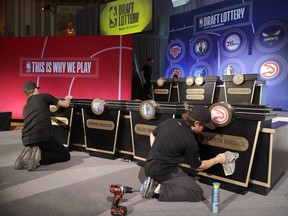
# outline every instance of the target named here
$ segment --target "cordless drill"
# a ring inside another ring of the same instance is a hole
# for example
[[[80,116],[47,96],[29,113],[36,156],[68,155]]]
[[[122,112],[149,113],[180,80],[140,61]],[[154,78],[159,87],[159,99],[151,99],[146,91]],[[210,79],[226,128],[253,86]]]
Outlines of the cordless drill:
[[[118,185],[111,185],[110,188],[110,192],[114,194],[114,197],[111,208],[111,215],[118,216],[125,216],[127,213],[127,208],[124,206],[119,206],[119,202],[121,198],[122,198],[125,193],[133,193],[134,191],[134,189],[133,188],[116,184]]]

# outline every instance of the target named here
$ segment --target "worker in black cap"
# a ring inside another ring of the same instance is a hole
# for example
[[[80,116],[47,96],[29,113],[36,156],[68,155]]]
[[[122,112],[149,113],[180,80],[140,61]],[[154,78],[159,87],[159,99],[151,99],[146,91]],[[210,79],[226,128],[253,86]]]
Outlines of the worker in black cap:
[[[205,128],[214,129],[215,127],[211,119],[211,115],[210,110],[202,106],[194,106],[191,111],[183,114],[181,119],[168,119],[158,125],[150,135],[150,140],[152,146],[145,163],[145,173],[147,177],[144,182],[140,191],[143,197],[149,199],[155,197],[160,201],[184,201],[197,202],[203,199],[203,191],[192,176],[179,167],[179,163],[187,162],[194,171],[203,171],[215,165],[224,163],[226,158],[224,153],[219,154],[214,158],[207,160],[200,160],[198,142],[196,138],[196,135],[202,132]]]
[[[36,169],[39,165],[46,165],[54,163],[67,161],[70,160],[70,154],[68,150],[58,140],[54,138],[51,132],[51,126],[50,105],[54,105],[65,108],[69,107],[72,96],[67,96],[64,100],[60,100],[56,98],[50,94],[46,93],[40,93],[39,88],[35,82],[29,81],[24,83],[22,88],[24,92],[27,96],[27,101],[24,107],[23,113],[24,117],[22,133],[22,142],[25,147],[19,156],[15,161],[14,168],[18,170],[18,169],[27,168],[28,171],[32,171]]]
[[[152,63],[155,61],[151,58],[149,58],[146,60],[146,64],[142,67],[141,76],[143,88],[142,96],[142,100],[145,100],[152,99],[152,98],[150,94],[150,84],[152,73]]]

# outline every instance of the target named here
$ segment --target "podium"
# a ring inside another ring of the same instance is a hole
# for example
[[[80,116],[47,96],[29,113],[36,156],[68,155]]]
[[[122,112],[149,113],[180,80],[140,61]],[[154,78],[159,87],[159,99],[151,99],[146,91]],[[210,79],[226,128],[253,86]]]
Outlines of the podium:
[[[174,118],[178,116],[184,112],[184,107],[183,103],[179,103],[157,102],[151,100],[147,100],[149,101],[136,102],[129,108],[131,119],[132,140],[134,152],[134,158],[140,160],[145,161],[151,148],[150,143],[150,133],[155,129],[157,125],[163,121],[168,118]]]

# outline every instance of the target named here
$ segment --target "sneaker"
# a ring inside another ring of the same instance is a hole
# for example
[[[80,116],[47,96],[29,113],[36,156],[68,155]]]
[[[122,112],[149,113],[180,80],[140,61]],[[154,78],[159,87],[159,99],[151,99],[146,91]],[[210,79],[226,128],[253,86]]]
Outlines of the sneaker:
[[[38,146],[33,146],[31,151],[31,156],[27,161],[27,170],[29,171],[33,171],[40,165],[41,153],[41,152]]]
[[[144,181],[140,189],[140,192],[143,198],[149,199],[153,198],[154,194],[154,191],[158,184],[155,180],[149,177],[147,177]]]
[[[22,151],[21,153],[16,160],[14,164],[14,168],[17,170],[19,170],[25,167],[26,165],[27,159],[31,157],[31,149],[32,151],[31,147],[25,147]]]

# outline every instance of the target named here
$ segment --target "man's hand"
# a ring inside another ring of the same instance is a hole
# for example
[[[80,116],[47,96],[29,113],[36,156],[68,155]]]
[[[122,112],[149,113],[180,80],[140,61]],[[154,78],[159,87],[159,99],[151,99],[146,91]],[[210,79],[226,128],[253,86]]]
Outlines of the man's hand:
[[[221,164],[225,163],[226,158],[226,154],[225,153],[221,153],[217,155],[216,158],[217,159],[219,164]]]
[[[72,96],[66,96],[65,99],[66,101],[66,99],[70,100],[74,97]]]

